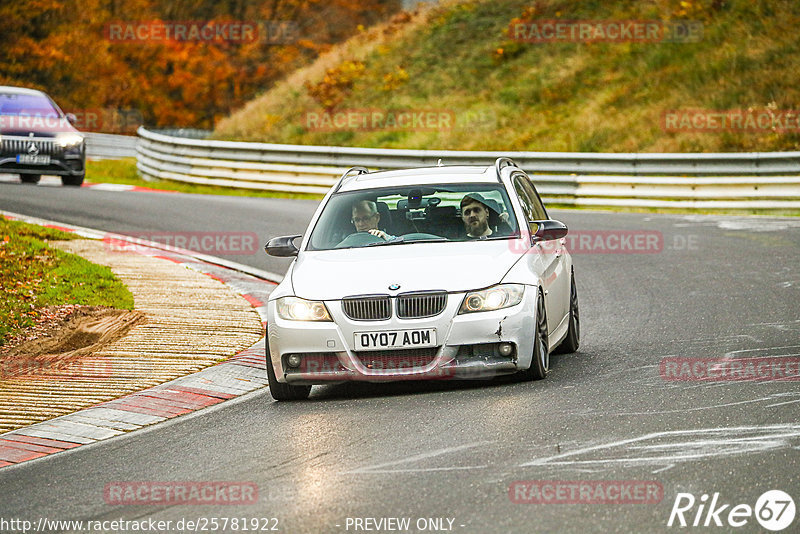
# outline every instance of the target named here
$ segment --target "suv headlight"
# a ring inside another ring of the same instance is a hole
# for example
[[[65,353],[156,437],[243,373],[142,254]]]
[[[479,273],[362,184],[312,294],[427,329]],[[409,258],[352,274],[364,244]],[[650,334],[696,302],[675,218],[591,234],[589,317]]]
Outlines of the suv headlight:
[[[323,302],[306,300],[296,297],[281,297],[276,302],[276,312],[281,319],[299,321],[332,321],[332,320]]]
[[[79,145],[84,141],[84,137],[78,134],[72,133],[67,133],[63,134],[56,135],[56,143],[63,148]]]
[[[458,314],[498,310],[516,305],[521,302],[524,291],[524,285],[520,284],[501,284],[483,290],[470,292],[466,294]]]

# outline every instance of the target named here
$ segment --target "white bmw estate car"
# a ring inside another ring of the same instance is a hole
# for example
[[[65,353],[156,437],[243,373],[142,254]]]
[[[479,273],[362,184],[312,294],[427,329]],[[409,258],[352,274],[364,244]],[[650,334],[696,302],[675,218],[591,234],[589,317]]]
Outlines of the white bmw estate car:
[[[274,256],[296,256],[285,277],[269,297],[267,308],[267,367],[270,392],[276,400],[307,399],[312,385],[350,380],[377,381],[490,378],[515,372],[528,379],[543,379],[548,373],[550,351],[575,352],[579,344],[579,310],[572,260],[564,245],[565,224],[550,219],[528,175],[508,158],[499,158],[493,166],[448,166],[376,172],[357,167],[348,170],[321,202],[304,236],[275,237],[265,247]],[[299,247],[293,241],[302,237]]]

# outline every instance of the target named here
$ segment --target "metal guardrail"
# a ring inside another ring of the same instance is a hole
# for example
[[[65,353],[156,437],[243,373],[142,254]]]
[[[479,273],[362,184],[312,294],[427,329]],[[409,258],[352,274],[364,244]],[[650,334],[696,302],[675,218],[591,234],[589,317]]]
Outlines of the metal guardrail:
[[[136,148],[139,138],[135,136],[131,136],[111,134],[86,132],[82,132],[86,139],[86,156],[93,159],[109,159],[132,158],[137,156]]]
[[[514,152],[409,150],[293,145],[189,139],[169,136],[139,128],[137,168],[146,179],[164,179],[208,185],[302,193],[325,194],[346,168],[357,165],[383,169],[406,168],[436,165],[439,159],[446,165],[461,164],[492,165],[498,156],[509,156],[530,174],[542,196],[552,202],[582,206],[668,207],[713,209],[796,209],[800,208],[800,152],[717,154],[678,154]]]
[[[94,159],[110,159],[133,158],[137,156],[136,148],[139,141],[139,137],[132,135],[126,135],[90,132],[82,132],[87,141],[87,157]],[[172,129],[156,130],[155,133],[170,136],[191,139],[204,139],[213,132],[209,130],[188,128]]]
[[[148,130],[156,133],[169,136],[193,139],[207,139],[213,132],[212,130],[193,128],[168,128],[166,129],[160,129]]]

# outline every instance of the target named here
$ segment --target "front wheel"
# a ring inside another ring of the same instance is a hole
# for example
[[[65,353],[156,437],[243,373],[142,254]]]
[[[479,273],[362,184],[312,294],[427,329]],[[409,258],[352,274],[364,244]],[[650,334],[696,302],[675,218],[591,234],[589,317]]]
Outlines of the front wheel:
[[[547,376],[549,369],[549,360],[548,333],[546,313],[543,294],[540,292],[537,300],[536,321],[536,325],[533,352],[531,364],[529,368],[520,372],[521,377],[526,380],[539,380],[543,379]]]
[[[580,320],[578,300],[576,284],[573,270],[571,278],[571,286],[568,333],[565,338],[554,352],[558,354],[564,354],[573,353],[578,350],[580,342]]]
[[[20,174],[20,179],[22,183],[31,184],[38,184],[41,178],[41,175],[37,174]]]
[[[268,339],[265,340],[266,352],[266,365],[269,388],[272,397],[277,401],[281,401],[304,400],[308,398],[312,386],[297,386],[285,383],[278,382],[271,359]]]

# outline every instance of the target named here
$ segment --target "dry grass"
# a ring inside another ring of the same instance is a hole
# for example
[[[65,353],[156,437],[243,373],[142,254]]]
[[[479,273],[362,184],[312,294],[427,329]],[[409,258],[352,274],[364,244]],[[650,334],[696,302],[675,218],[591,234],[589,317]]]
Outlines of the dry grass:
[[[526,0],[478,0],[463,2],[453,1],[419,11],[404,22],[390,22],[363,32],[294,74],[219,125],[215,137],[285,143],[440,149],[635,152],[783,151],[800,149],[800,132],[664,132],[661,123],[663,111],[692,108],[714,110],[774,107],[785,110],[795,109],[800,96],[794,73],[800,72],[800,37],[794,29],[800,21],[800,3],[789,0],[767,2],[695,0],[655,0],[646,3],[545,0],[532,3]],[[541,19],[696,19],[704,24],[702,41],[695,43],[555,43],[536,45],[512,42],[502,31],[530,5],[536,5]],[[306,83],[318,83],[329,70],[349,61],[363,62],[365,68],[337,109],[432,109],[453,111],[457,127],[437,131],[387,130],[368,131],[343,129],[327,132],[308,130],[305,113],[321,109],[306,90]],[[384,76],[400,67],[408,73],[408,79],[387,91],[383,86]]]
[[[251,101],[243,108],[234,112],[231,116],[220,121],[216,128],[214,138],[235,140],[252,139],[271,141],[266,136],[285,118],[286,112],[285,102],[291,102],[296,106],[314,109],[319,106],[308,96],[304,88],[305,82],[316,83],[324,77],[327,70],[336,67],[345,61],[363,61],[371,54],[406,38],[410,32],[426,24],[432,10],[423,5],[414,11],[397,15],[389,21],[363,30],[345,42],[334,46],[310,65],[297,70],[278,83],[265,94]]]

